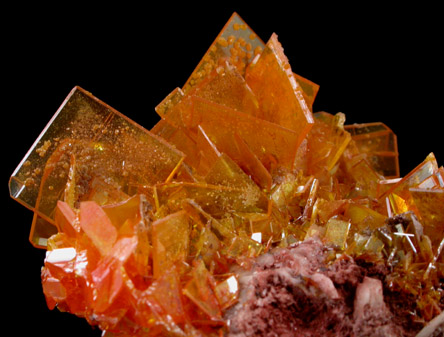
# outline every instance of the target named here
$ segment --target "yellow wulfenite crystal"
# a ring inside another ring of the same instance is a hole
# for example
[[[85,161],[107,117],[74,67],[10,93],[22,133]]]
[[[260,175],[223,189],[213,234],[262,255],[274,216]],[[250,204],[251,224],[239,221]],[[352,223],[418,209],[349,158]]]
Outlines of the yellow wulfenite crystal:
[[[275,33],[265,45],[237,14],[233,14],[182,89],[175,88],[155,109],[161,119],[149,132],[79,87],[74,88],[12,176],[10,182],[11,196],[35,212],[30,239],[35,246],[47,248],[48,252],[42,272],[43,289],[49,307],[71,312],[100,327],[105,337],[146,336],[237,336],[236,326],[249,326],[255,334],[293,334],[297,330],[310,336],[315,329],[325,336],[358,333],[371,322],[380,322],[386,335],[400,335],[400,331],[415,332],[444,309],[442,281],[444,277],[444,168],[439,168],[433,154],[405,177],[400,178],[396,135],[383,123],[346,125],[344,113],[311,112],[319,86],[294,73]],[[325,316],[340,312],[341,319],[332,319]],[[246,298],[254,298],[255,302],[246,305]],[[252,315],[243,315],[243,310],[252,310]],[[368,314],[366,307],[376,308]]]

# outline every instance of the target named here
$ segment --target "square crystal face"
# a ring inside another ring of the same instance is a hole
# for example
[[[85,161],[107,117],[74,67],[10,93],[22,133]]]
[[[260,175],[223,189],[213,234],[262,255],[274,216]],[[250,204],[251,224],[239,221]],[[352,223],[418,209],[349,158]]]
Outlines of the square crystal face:
[[[137,185],[150,185],[166,181],[178,168],[184,158],[183,154],[158,137],[154,135],[81,88],[75,87],[52,118],[11,176],[9,184],[11,197],[36,213],[31,232],[31,242],[37,246],[44,246],[45,236],[53,234],[55,229],[50,227],[53,223],[54,211],[58,200],[64,200],[74,208],[81,200],[91,199],[102,205],[123,200],[135,193]]]
[[[199,83],[220,64],[226,60],[236,67],[240,74],[244,75],[246,68],[256,55],[260,54],[264,48],[265,44],[254,32],[236,12],[230,18],[223,28],[185,84],[183,89],[186,94],[192,88]]]
[[[351,135],[357,146],[360,151],[366,154],[370,163],[377,173],[381,174],[387,178],[395,178],[399,177],[399,167],[398,156],[397,139],[393,131],[384,124],[379,122],[374,123],[370,123],[346,125],[345,128]]]
[[[233,14],[223,28],[197,66],[183,87],[183,91],[187,93],[196,86],[210,74],[214,70],[225,62],[228,62],[235,67],[240,74],[244,76],[248,66],[257,56],[261,54],[266,45],[236,12]],[[297,74],[293,74],[295,80],[302,88],[304,98],[311,109],[315,98],[319,90],[320,86]]]

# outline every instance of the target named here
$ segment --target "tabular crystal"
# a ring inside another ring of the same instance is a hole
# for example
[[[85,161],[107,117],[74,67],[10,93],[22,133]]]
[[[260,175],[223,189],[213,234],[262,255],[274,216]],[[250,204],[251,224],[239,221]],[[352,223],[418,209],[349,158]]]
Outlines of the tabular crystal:
[[[444,211],[444,167],[439,168],[433,153],[404,177],[400,177],[396,136],[381,122],[346,125],[344,113],[312,112],[313,101],[320,86],[294,73],[275,34],[264,44],[235,12],[227,23],[184,86],[173,90],[155,109],[161,119],[149,132],[79,87],[74,88],[12,175],[9,183],[11,196],[34,212],[30,240],[33,245],[48,249],[41,278],[48,307],[70,312],[101,328],[105,337],[146,336],[241,336],[271,333],[281,335],[293,334],[295,329],[304,333],[331,336],[357,334],[372,335],[376,329],[383,334],[412,336],[444,309]]]

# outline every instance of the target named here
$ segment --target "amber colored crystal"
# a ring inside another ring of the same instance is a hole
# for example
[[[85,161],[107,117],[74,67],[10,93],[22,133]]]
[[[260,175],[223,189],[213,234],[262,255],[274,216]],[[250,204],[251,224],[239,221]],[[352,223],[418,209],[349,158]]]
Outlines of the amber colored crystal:
[[[418,211],[418,215],[424,224],[424,231],[437,245],[442,238],[442,234],[444,233],[444,212],[442,212],[444,204],[444,188],[430,189],[410,188],[409,191],[413,199],[415,206]]]
[[[345,126],[345,130],[349,132],[360,152],[365,154],[367,159],[376,172],[387,178],[394,178],[399,177],[399,169],[398,158],[397,139],[395,134],[384,123],[366,123],[364,124],[354,124]]]
[[[150,131],[154,134],[162,138],[175,145],[178,150],[182,151],[185,155],[185,163],[186,163],[193,167],[197,166],[199,162],[199,154],[198,149],[200,148],[196,145],[196,141],[191,138],[183,129],[177,128],[165,121],[166,120],[161,119]]]
[[[190,228],[188,217],[185,211],[180,211],[158,220],[152,224],[153,259],[153,267],[154,277],[157,278],[173,265],[184,261],[188,253],[189,245],[188,241]]]
[[[197,173],[203,176],[206,176],[214,163],[217,161],[221,154],[215,145],[211,140],[203,128],[199,124],[197,134],[197,147],[199,150],[199,162],[197,166]]]
[[[214,287],[214,282],[210,274],[201,260],[195,260],[192,271],[192,277],[184,288],[184,295],[188,297],[205,313],[212,319],[216,320],[221,319],[221,312],[219,303],[213,289]]]
[[[318,218],[319,222],[324,224],[334,217],[340,214],[344,213],[344,208],[349,204],[348,200],[328,200],[318,197],[316,201],[314,206],[315,210],[314,212]]]
[[[177,210],[181,208],[184,199],[188,199],[195,200],[207,212],[217,217],[221,217],[228,212],[258,212],[256,211],[267,212],[268,205],[261,195],[254,195],[247,189],[201,183],[195,183],[179,182],[159,185],[156,189],[154,198],[158,200],[160,207],[164,206],[172,210]]]
[[[10,184],[11,196],[35,212],[30,239],[35,246],[45,246],[46,239],[55,232],[51,228],[54,223],[54,211],[60,197],[72,205],[83,200],[94,200],[102,204],[122,201],[133,194],[132,186],[165,181],[178,167],[183,160],[184,155],[160,138],[155,136],[79,87],[75,87],[69,95],[11,177]],[[47,231],[50,235],[45,237]],[[69,128],[65,127],[69,123]]]
[[[381,198],[388,198],[391,207],[391,211],[395,214],[403,213],[411,209],[416,211],[416,208],[412,199],[409,189],[412,188],[420,187],[423,182],[430,181],[430,178],[438,173],[438,167],[435,156],[431,152],[424,161],[382,195]]]
[[[312,111],[314,101],[319,90],[319,85],[299,75],[300,74],[293,73],[293,75],[296,81],[299,85],[303,92],[303,96],[305,100],[306,103],[311,111]]]
[[[265,198],[260,189],[248,175],[228,156],[222,153],[214,163],[205,177],[205,181],[209,184],[227,186],[229,186],[240,189],[245,191],[246,195],[246,203],[250,202],[255,203],[260,199]],[[251,202],[247,200],[251,198]]]
[[[340,249],[344,249],[351,223],[347,221],[342,220],[333,218],[330,218],[326,225],[326,230],[324,238],[325,238],[326,242],[330,243],[340,248]]]
[[[334,116],[325,112],[321,112],[314,115],[317,117],[313,126],[307,138],[307,166],[309,173],[315,175],[330,170],[335,166],[351,139],[350,134],[343,129],[343,125],[345,117],[341,114]]]
[[[230,333],[229,312],[242,298],[245,273],[252,270],[264,253],[286,248],[312,237],[317,237],[328,253],[328,264],[356,259],[384,281],[364,279],[362,283],[378,292],[378,302],[386,294],[397,294],[413,303],[407,319],[419,325],[427,323],[444,309],[442,281],[444,277],[444,168],[438,166],[433,153],[407,175],[400,178],[396,135],[381,122],[346,125],[344,113],[311,112],[319,86],[294,73],[275,33],[265,45],[235,12],[182,88],[175,89],[154,108],[161,120],[148,131],[82,89],[75,87],[12,175],[9,184],[11,196],[35,213],[29,239],[34,246],[48,249],[41,274],[42,286],[48,307],[72,313],[103,329],[103,337],[192,336],[222,336]],[[366,310],[361,302],[356,302],[356,310]],[[356,290],[364,292],[364,285]]]
[[[228,308],[237,301],[238,296],[239,292],[239,286],[238,281],[235,275],[231,275],[224,280],[218,283],[214,289],[214,292],[217,298],[221,308],[223,310]]]
[[[386,218],[386,216],[366,206],[355,203],[349,203],[346,208],[344,213],[345,217],[351,220],[354,225],[356,229],[362,230],[369,229],[373,230],[378,228],[384,225]]]
[[[251,150],[244,140],[237,134],[235,134],[234,139],[238,153],[234,156],[239,166],[243,169],[245,173],[249,175],[254,182],[261,188],[265,190],[270,190],[272,183],[272,179],[271,175],[262,162],[258,158]]]
[[[300,137],[296,145],[297,148],[309,131],[314,123],[312,115],[303,97],[302,90],[294,77],[287,59],[280,44],[277,39],[277,35],[273,34],[264,49],[259,58],[254,60],[248,67],[245,75],[246,81],[258,99],[260,108],[257,117],[280,125],[295,131]]]
[[[155,281],[141,295],[142,301],[148,302],[150,307],[155,311],[156,316],[164,316],[169,315],[175,323],[180,323],[184,321],[185,317],[185,311],[181,291],[181,286],[179,282],[179,276],[175,268],[169,268]]]
[[[364,190],[369,196],[376,198],[378,195],[378,183],[382,180],[383,176],[379,175],[373,168],[367,160],[361,159],[355,164],[349,167],[348,169],[350,176],[356,183],[356,188],[360,190]]]
[[[228,60],[233,65],[237,68],[238,72],[243,76],[247,66],[255,56],[261,53],[264,47],[264,43],[262,41],[241,18],[236,12],[232,15],[206,53],[184,86],[184,92],[188,92],[193,87],[207,77],[209,73],[222,63]]]
[[[173,108],[171,112],[165,115],[166,121],[180,128],[187,128],[191,135],[197,135],[197,129],[199,125],[204,129],[219,151],[224,152],[229,155],[236,156],[234,140],[234,135],[237,134],[244,140],[251,150],[266,167],[270,167],[270,161],[275,161],[290,168],[292,167],[298,145],[300,141],[299,136],[296,132],[278,125],[216,103],[195,96],[191,96],[183,99]],[[290,151],[287,149],[295,149]]]
[[[230,108],[250,114],[255,116],[259,114],[259,103],[255,95],[247,84],[243,77],[234,66],[227,62],[220,65],[199,83],[193,90],[188,93],[219,104],[225,105]]]

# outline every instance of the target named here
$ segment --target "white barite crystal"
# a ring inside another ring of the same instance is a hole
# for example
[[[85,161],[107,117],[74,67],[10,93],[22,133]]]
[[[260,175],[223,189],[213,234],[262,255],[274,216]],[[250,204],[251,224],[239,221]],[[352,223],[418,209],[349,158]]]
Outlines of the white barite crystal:
[[[255,232],[257,233],[253,233],[251,236],[251,239],[259,243],[262,243],[262,233],[260,232]]]
[[[227,281],[230,293],[233,294],[237,293],[239,287],[238,282],[235,276],[232,276],[228,278]]]
[[[73,260],[76,256],[76,252],[75,248],[70,247],[68,248],[62,248],[49,251],[46,252],[46,262],[49,263],[54,264],[62,262],[65,262]]]

